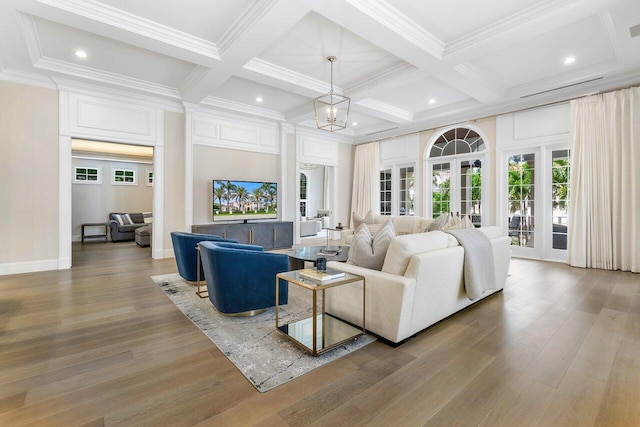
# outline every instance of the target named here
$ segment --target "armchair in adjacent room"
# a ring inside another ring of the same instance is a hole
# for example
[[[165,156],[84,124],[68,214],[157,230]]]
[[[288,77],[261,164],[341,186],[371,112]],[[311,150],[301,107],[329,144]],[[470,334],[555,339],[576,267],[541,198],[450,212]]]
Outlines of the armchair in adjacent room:
[[[196,233],[178,232],[171,232],[171,236],[175,258],[180,276],[187,281],[194,282],[197,280],[197,252],[196,247],[199,242],[204,241],[220,241],[237,243],[236,240],[225,239],[220,236],[214,235]],[[201,267],[201,275],[204,274]]]
[[[249,316],[258,314],[275,305],[275,279],[277,274],[288,270],[288,256],[284,254],[265,252],[261,246],[211,241],[199,242],[200,253],[210,301],[222,314],[234,316]],[[279,280],[279,305],[288,303],[288,287],[285,281]]]

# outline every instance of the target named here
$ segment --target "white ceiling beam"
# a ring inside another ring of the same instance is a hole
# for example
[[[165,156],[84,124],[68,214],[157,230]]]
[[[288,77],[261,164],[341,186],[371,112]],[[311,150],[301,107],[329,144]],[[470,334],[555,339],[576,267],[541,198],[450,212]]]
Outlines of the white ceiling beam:
[[[501,91],[494,93],[490,91],[491,82],[483,82],[480,86],[478,80],[472,80],[451,65],[442,61],[442,51],[424,43],[420,43],[413,37],[409,36],[403,27],[403,23],[413,26],[417,25],[410,19],[391,7],[382,0],[375,0],[376,4],[388,13],[372,14],[368,1],[360,0],[324,0],[314,5],[314,11],[344,27],[366,40],[389,52],[393,52],[396,56],[417,68],[432,75],[446,78],[445,82],[471,97],[475,98],[483,102],[492,102],[500,96]],[[440,42],[443,48],[445,43]],[[385,7],[379,6],[384,3]]]
[[[212,69],[196,84],[183,94],[186,101],[191,102],[199,102],[234,75],[240,72],[244,66],[282,36],[312,9],[302,2],[294,0],[272,0],[264,1],[256,0],[242,15],[222,38],[220,43],[223,60],[223,64]]]

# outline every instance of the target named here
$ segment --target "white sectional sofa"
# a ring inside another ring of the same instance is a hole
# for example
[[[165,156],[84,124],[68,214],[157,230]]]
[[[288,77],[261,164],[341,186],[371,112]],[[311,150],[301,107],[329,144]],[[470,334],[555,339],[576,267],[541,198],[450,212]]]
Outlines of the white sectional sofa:
[[[364,276],[366,280],[366,329],[393,343],[399,343],[426,328],[475,302],[467,298],[464,285],[464,249],[452,235],[440,231],[397,236],[392,242],[386,255],[382,272],[339,262],[328,263],[331,268]],[[325,308],[328,313],[360,326],[362,313],[362,282],[352,285],[336,287],[326,293]],[[506,281],[511,254],[510,239],[498,226],[479,228],[490,240],[492,246],[497,289],[485,292],[481,299],[502,289]]]

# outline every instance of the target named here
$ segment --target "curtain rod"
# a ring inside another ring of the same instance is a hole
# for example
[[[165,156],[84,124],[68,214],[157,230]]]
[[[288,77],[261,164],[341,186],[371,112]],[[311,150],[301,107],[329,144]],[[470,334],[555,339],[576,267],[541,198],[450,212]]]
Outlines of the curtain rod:
[[[355,145],[365,144],[371,142],[381,142],[387,140],[401,137],[411,135],[422,132],[430,131],[459,124],[463,124],[467,122],[473,122],[486,119],[500,115],[516,113],[549,106],[560,104],[574,100],[584,98],[598,94],[607,93],[634,87],[640,87],[637,83],[631,85],[608,90],[606,92],[598,91],[585,95],[567,98],[560,100],[534,106],[508,111],[507,112],[494,114],[472,119],[460,121],[434,127],[392,136],[360,143]]]

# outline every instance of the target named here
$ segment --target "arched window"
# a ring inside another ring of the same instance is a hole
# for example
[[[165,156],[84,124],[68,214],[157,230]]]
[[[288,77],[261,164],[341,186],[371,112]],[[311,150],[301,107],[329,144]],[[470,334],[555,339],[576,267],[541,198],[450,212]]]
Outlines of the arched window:
[[[307,216],[307,199],[308,177],[305,172],[300,172],[300,183],[299,181],[300,188],[300,214],[303,218]]]
[[[476,227],[482,224],[482,204],[483,182],[482,165],[486,155],[486,149],[485,142],[478,132],[468,127],[455,127],[447,130],[437,136],[428,150],[428,172],[431,179],[431,186],[428,186],[431,214],[434,219],[444,213],[455,212],[461,216],[468,215]]]

